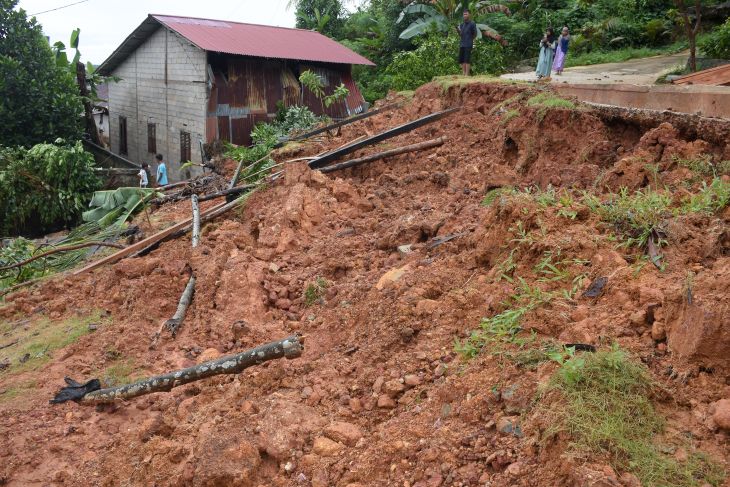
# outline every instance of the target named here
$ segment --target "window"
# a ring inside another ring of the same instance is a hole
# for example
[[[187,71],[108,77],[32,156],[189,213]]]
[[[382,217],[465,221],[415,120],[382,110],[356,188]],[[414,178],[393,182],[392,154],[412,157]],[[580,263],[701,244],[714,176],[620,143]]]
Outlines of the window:
[[[180,137],[180,162],[184,163],[191,160],[191,142],[190,133],[181,130]]]
[[[124,155],[128,155],[127,136],[127,118],[123,116],[119,116],[119,154]]]
[[[148,148],[148,153],[153,153],[154,155],[157,151],[156,146],[156,123],[147,123],[147,130],[148,142],[147,140]]]

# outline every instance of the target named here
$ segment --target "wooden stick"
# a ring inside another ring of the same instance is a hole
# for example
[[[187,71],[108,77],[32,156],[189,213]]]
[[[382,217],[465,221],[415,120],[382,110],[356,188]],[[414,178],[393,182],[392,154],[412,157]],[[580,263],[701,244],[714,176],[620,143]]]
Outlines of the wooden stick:
[[[55,248],[55,249],[42,253],[20,262],[6,266],[0,267],[0,271],[3,271],[23,266],[41,258],[57,253],[76,250],[87,247],[100,246],[110,247],[120,249],[124,249],[124,246],[119,244],[99,241],[92,241],[78,244]]]
[[[183,228],[189,227],[192,221],[191,217],[132,245],[127,247],[120,251],[104,258],[94,262],[87,266],[74,272],[72,275],[76,276],[104,265],[116,262],[150,245],[159,241]],[[226,208],[225,211],[236,205],[222,203],[205,211],[201,216],[201,221],[205,220],[206,217],[221,209]]]
[[[159,191],[164,191],[182,186],[186,185],[191,181],[180,181],[182,182],[173,183],[163,186],[156,188]]]
[[[98,404],[109,403],[123,399],[129,399],[156,392],[167,392],[175,387],[217,375],[239,373],[249,367],[280,358],[294,359],[301,356],[304,347],[303,342],[299,336],[295,335],[282,340],[269,343],[243,352],[235,355],[226,356],[191,367],[142,380],[128,385],[117,387],[97,390],[86,394],[81,401],[84,404]]]
[[[192,247],[195,248],[198,246],[200,238],[200,212],[198,202],[198,196],[194,194],[191,197],[191,201],[193,216],[192,239]]]
[[[175,313],[172,318],[164,322],[163,327],[168,329],[174,338],[185,317],[186,312],[192,300],[194,292],[196,279],[193,275],[191,275],[182,295],[181,296]]]
[[[320,169],[321,172],[326,173],[353,167],[385,158],[405,153],[429,149],[441,145],[446,141],[446,137],[440,137],[440,138],[401,147],[377,153],[324,167]]]
[[[229,184],[228,189],[234,188],[242,171],[243,165],[245,160],[242,158],[238,165],[236,170]],[[263,157],[256,161],[255,161],[245,168],[245,171],[262,161],[271,156],[271,151]]]

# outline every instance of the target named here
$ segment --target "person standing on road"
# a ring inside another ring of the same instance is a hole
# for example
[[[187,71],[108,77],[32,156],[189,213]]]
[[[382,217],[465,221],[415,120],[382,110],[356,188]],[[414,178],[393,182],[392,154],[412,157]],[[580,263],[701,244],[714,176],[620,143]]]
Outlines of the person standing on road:
[[[460,38],[459,63],[462,68],[462,74],[465,76],[469,76],[470,72],[471,56],[474,40],[477,36],[477,27],[475,22],[471,20],[469,10],[465,9],[463,12],[463,22],[457,28]]]
[[[555,55],[555,59],[553,65],[553,69],[558,75],[562,75],[564,68],[565,58],[567,54],[569,46],[570,40],[569,30],[567,26],[562,27],[561,35],[557,42],[557,49]]]
[[[163,186],[168,184],[167,172],[166,165],[163,160],[163,156],[161,154],[157,154],[155,157],[158,163],[156,175],[156,181],[158,186]]]
[[[536,73],[538,80],[545,78],[550,78],[550,75],[556,47],[556,42],[553,28],[550,27],[546,29],[545,35],[540,42],[540,53]]]

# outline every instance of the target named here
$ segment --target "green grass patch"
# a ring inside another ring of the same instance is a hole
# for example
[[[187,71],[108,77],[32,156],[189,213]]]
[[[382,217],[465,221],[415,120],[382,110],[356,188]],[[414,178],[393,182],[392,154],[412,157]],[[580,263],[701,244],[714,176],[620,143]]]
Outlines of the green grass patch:
[[[18,373],[29,370],[36,370],[50,360],[53,352],[69,345],[90,332],[89,325],[93,323],[101,323],[102,319],[100,311],[87,316],[73,317],[63,321],[54,321],[46,319],[41,319],[33,323],[23,326],[4,323],[0,326],[0,333],[3,337],[3,341],[8,343],[18,340],[15,344],[2,350],[0,357],[9,359],[11,365],[3,374]]]
[[[405,91],[400,91],[396,93],[396,94],[405,98],[410,101],[414,98],[415,94],[415,90],[403,90]]]
[[[476,75],[472,76],[452,75],[442,76],[434,77],[432,81],[440,86],[444,92],[448,91],[452,86],[463,86],[476,83],[487,84],[528,84],[524,81],[514,80],[510,80],[488,75]]]
[[[551,379],[546,392],[557,391],[560,402],[542,406],[543,412],[554,420],[547,434],[551,436],[561,432],[568,433],[571,440],[568,448],[572,453],[595,461],[597,456],[604,458],[619,472],[627,471],[636,475],[644,486],[696,486],[708,481],[712,485],[719,485],[724,476],[723,470],[700,453],[691,452],[686,462],[680,462],[665,454],[654,438],[664,430],[664,419],[655,411],[649,395],[653,385],[645,366],[629,358],[627,353],[615,347],[610,350],[578,355],[567,360]]]
[[[321,277],[317,277],[314,281],[308,284],[303,293],[306,306],[311,306],[322,299],[329,285],[328,281]]]
[[[102,383],[103,387],[115,387],[131,383],[142,377],[134,373],[137,369],[132,359],[119,359],[101,371],[97,375]]]
[[[705,213],[712,214],[726,208],[730,202],[730,182],[723,181],[722,179],[715,177],[709,185],[703,182],[700,191],[684,201],[681,208],[681,212],[686,213]]]
[[[637,48],[631,47],[608,51],[596,51],[574,55],[569,55],[566,59],[565,67],[570,67],[609,63],[618,63],[627,61],[633,59],[643,58],[661,55],[666,55],[678,53],[688,48],[687,41],[682,41],[666,46],[654,48],[646,47]]]
[[[516,109],[511,109],[501,115],[500,120],[500,124],[502,125],[506,125],[510,121],[520,115],[520,111]]]
[[[679,165],[687,168],[701,176],[710,176],[717,177],[725,175],[730,175],[730,161],[722,161],[715,164],[710,154],[693,158],[681,158],[677,156],[673,157],[673,161]]]
[[[564,108],[575,109],[576,105],[574,102],[560,97],[550,92],[543,92],[531,97],[527,101],[527,106],[538,106],[548,108]]]

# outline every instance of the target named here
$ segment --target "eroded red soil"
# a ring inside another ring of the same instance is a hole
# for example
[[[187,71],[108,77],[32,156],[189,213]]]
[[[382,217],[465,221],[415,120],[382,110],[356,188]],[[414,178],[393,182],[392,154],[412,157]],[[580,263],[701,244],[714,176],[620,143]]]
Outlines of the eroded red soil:
[[[128,259],[83,276],[54,281],[10,296],[0,313],[9,322],[23,317],[60,319],[104,309],[110,321],[61,351],[42,369],[2,378],[2,389],[33,379],[35,388],[0,404],[0,478],[10,485],[148,485],[459,486],[636,485],[599,459],[569,460],[562,455],[566,442],[541,443],[541,420],[531,407],[538,388],[558,366],[546,362],[531,370],[485,353],[468,362],[454,352],[454,339],[467,337],[483,317],[496,314],[518,284],[498,279],[500,264],[514,250],[515,273],[534,285],[540,279],[534,268],[549,250],[571,260],[570,276],[610,277],[601,297],[555,300],[527,315],[523,328],[565,343],[619,344],[645,362],[666,393],[655,400],[667,419],[667,438],[691,436],[691,444],[722,463],[730,458],[729,436],[712,417],[721,399],[730,399],[730,212],[672,218],[663,252],[666,270],[637,265],[638,250],[617,249],[609,229],[584,208],[571,220],[528,199],[506,199],[486,207],[479,203],[492,187],[533,185],[600,192],[655,184],[649,164],[655,165],[662,184],[675,185],[691,176],[675,160],[708,153],[730,160],[730,146],[691,136],[670,124],[608,122],[590,110],[524,108],[508,122],[498,104],[526,90],[522,85],[470,85],[447,90],[427,84],[402,108],[344,127],[342,134],[279,156],[279,160],[316,153],[446,107],[463,104],[461,112],[361,153],[442,136],[449,137],[444,146],[324,176],[297,162],[286,166],[285,179],[251,196],[244,208],[204,226],[202,244],[193,252],[187,237],[164,243],[147,257]],[[99,410],[73,403],[48,405],[65,375],[84,380],[125,358],[133,361],[135,377],[161,373],[296,333],[304,334],[306,350],[299,360],[272,362],[233,377],[215,378]],[[188,262],[198,277],[195,298],[179,334],[150,349],[151,336],[173,312],[186,281]],[[189,202],[183,201],[159,209],[159,221],[177,221],[189,215]],[[320,300],[307,307],[302,293],[319,276],[329,283]],[[522,436],[500,432],[506,418],[521,422]],[[432,249],[433,238],[456,234],[462,235]],[[571,287],[568,282],[542,284],[547,291]],[[688,270],[693,273],[691,305],[686,299]],[[532,237],[517,245],[520,231]],[[410,243],[410,253],[396,249]]]

